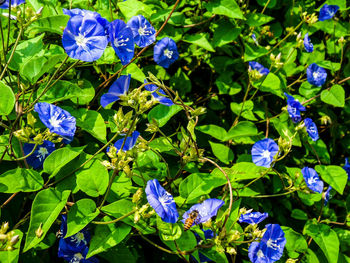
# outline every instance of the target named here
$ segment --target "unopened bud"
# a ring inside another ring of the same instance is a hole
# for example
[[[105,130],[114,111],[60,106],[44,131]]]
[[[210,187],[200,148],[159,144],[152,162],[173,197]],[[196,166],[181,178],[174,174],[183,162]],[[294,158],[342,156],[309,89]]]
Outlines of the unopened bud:
[[[40,7],[37,11],[36,13],[37,15],[41,15],[43,8],[44,7]]]
[[[137,210],[137,212],[135,212],[134,217],[134,223],[137,223],[140,219],[140,214]]]
[[[43,235],[42,224],[41,222],[39,227],[35,232],[36,236],[39,238]]]
[[[19,235],[16,235],[12,237],[10,241],[11,245],[15,245],[19,240]]]
[[[142,188],[139,188],[133,196],[132,198],[132,202],[134,203],[138,203],[142,196],[143,190],[142,192]]]
[[[4,222],[1,227],[0,232],[1,234],[5,234],[9,228],[9,223],[8,222]]]
[[[232,247],[227,247],[226,250],[227,253],[231,255],[236,255],[237,253],[236,249]]]

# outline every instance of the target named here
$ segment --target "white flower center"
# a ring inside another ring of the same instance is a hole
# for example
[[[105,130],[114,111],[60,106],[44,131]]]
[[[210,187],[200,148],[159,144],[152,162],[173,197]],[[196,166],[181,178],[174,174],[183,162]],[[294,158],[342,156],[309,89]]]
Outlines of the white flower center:
[[[260,249],[257,253],[258,258],[263,258],[264,256],[263,251]]]
[[[268,247],[273,249],[276,250],[280,248],[279,244],[278,246],[277,243],[278,238],[277,240],[273,240],[270,238],[266,243]]]
[[[86,39],[85,36],[80,33],[79,34],[79,35],[75,37],[76,44],[79,46],[84,48],[84,46],[85,48],[88,41],[87,37]]]
[[[74,257],[70,260],[70,263],[79,263],[81,259],[82,259],[84,258],[82,254],[80,253],[76,253],[75,255],[74,253]]]
[[[170,60],[172,57],[173,53],[174,52],[167,49],[165,49],[164,52],[164,56],[168,57]]]
[[[114,43],[115,46],[118,47],[122,46],[126,46],[128,45],[124,42],[128,42],[129,40],[129,38],[125,38],[124,40],[123,36],[118,37],[120,38],[115,38]]]
[[[84,242],[86,245],[87,243],[85,239],[84,234],[81,232],[80,232],[71,237],[72,242],[76,243],[77,245],[77,246],[82,242]]]
[[[166,194],[163,195],[158,199],[162,206],[165,208],[169,205],[175,201],[172,198],[171,193],[170,195],[167,191]]]
[[[271,155],[270,151],[266,150],[264,150],[262,154],[262,157],[265,158],[270,158],[271,156]]]
[[[51,126],[56,127],[54,128],[60,127],[62,121],[63,121],[62,117],[61,119],[58,119],[59,115],[57,112],[54,115],[53,114],[49,120],[49,124],[50,122]]]
[[[43,147],[39,147],[38,153],[39,153],[38,157],[40,160],[45,158],[46,155],[48,155],[48,151],[47,148]]]
[[[313,78],[316,79],[320,76],[320,73],[318,72],[313,72]]]
[[[317,180],[316,177],[310,177],[308,180],[308,185],[312,185],[312,184],[316,183]]]
[[[144,35],[150,35],[151,33],[151,31],[149,30],[147,30],[147,26],[145,25],[144,27],[140,27],[138,30],[139,35],[143,36]]]

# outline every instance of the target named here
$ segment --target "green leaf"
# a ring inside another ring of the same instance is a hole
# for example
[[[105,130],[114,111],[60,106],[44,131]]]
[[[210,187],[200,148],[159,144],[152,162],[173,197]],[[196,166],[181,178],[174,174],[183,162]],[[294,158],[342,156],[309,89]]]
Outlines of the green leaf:
[[[222,144],[209,141],[209,143],[215,156],[222,162],[226,164],[228,164],[234,159],[234,155],[231,149],[228,147]]]
[[[158,123],[159,128],[160,127],[163,127],[174,115],[181,111],[182,107],[177,105],[167,106],[160,104],[159,104],[151,110],[148,114],[148,119],[150,123],[153,119]]]
[[[180,228],[179,224],[166,223],[162,221],[162,220],[158,215],[157,218],[157,229],[159,230],[161,238],[164,240],[168,241],[171,240],[176,240],[180,238],[182,233],[181,226]]]
[[[214,47],[220,47],[232,42],[237,38],[241,31],[241,28],[237,27],[230,22],[231,21],[224,20],[220,20],[217,24],[217,28],[215,29],[213,38],[213,42],[212,42]]]
[[[251,27],[257,27],[266,24],[270,22],[275,19],[273,17],[262,14],[256,13],[251,13],[247,15],[247,19],[246,23]]]
[[[80,88],[80,92],[81,92],[78,97],[72,98],[71,99],[72,102],[79,105],[86,105],[94,98],[95,94],[95,90],[91,82],[85,79],[81,79],[77,80],[70,80],[70,82],[75,84]]]
[[[81,115],[77,117],[77,126],[81,127],[84,130],[89,133],[97,139],[104,143],[106,143],[107,142],[106,137],[107,133],[106,129],[106,125],[103,118],[99,112],[90,110],[86,111],[86,109],[79,110]]]
[[[31,169],[19,168],[8,170],[8,171],[0,175],[0,192],[3,193],[29,192],[37,191],[41,189],[44,183],[44,181],[40,174],[36,171]]]
[[[105,166],[103,166],[99,160],[95,159],[89,163],[84,166],[84,168],[76,172],[76,176],[77,178],[76,182],[81,191],[92,197],[97,197],[104,194],[106,190],[108,185],[109,177],[108,172]]]
[[[299,220],[308,220],[308,218],[307,213],[306,213],[303,211],[299,209],[293,209],[291,215],[291,217]]]
[[[266,77],[262,77],[262,80],[253,84],[254,86],[255,87],[264,92],[266,92],[274,94],[284,99],[283,88],[283,84],[278,76],[270,72]]]
[[[144,17],[149,17],[153,12],[152,8],[148,5],[136,0],[127,0],[130,2],[118,2],[118,4],[117,4],[120,9],[121,13],[125,16],[126,20],[128,20],[134,16],[138,15],[140,14],[146,16]]]
[[[308,235],[313,238],[313,239],[321,249],[325,255],[328,260],[328,262],[336,262],[338,261],[339,249],[339,241],[336,232],[332,230],[330,226],[314,222],[308,221],[304,228],[303,233]]]
[[[14,236],[19,234],[19,238],[18,242],[14,245],[12,250],[7,250],[9,251],[4,250],[0,251],[0,262],[3,263],[14,263],[18,262],[19,258],[20,247],[23,236],[23,234],[19,229],[15,229],[14,232]]]
[[[346,172],[342,167],[333,165],[327,165],[329,166],[323,165],[316,165],[315,169],[320,175],[324,181],[333,187],[338,193],[343,194],[344,189],[348,180],[348,177]]]
[[[305,252],[308,248],[307,243],[304,236],[299,233],[295,231],[291,228],[289,227],[283,226],[281,227],[285,235],[286,240],[287,238],[287,242],[285,247],[288,252],[288,255],[291,256],[295,255],[297,258],[299,254],[291,254],[294,253],[301,253]]]
[[[196,238],[195,238],[194,234],[190,231],[186,231],[185,233],[184,231],[180,238],[176,240],[177,245],[181,251],[184,251],[193,249],[197,244]],[[174,251],[177,251],[174,241],[167,241],[162,239],[162,242],[165,244]],[[188,259],[190,257],[187,255],[184,256]]]
[[[231,18],[244,19],[244,18],[243,14],[235,0],[213,0],[205,4],[205,7],[209,12],[220,15],[224,15]]]
[[[345,103],[345,92],[342,86],[338,85],[333,85],[330,90],[323,90],[321,93],[321,100],[326,103],[332,105],[336,107],[344,107]]]
[[[122,199],[102,207],[101,210],[103,212],[116,218],[118,218],[132,211],[133,209],[134,204],[130,201],[125,199]]]
[[[75,234],[81,230],[88,224],[100,213],[97,209],[96,211],[96,205],[94,201],[90,199],[83,199],[79,200],[73,205],[69,211],[67,219],[67,232],[65,236],[65,238],[66,238]]]
[[[126,69],[126,74],[131,74],[131,78],[135,79],[143,83],[146,78],[145,74],[143,72],[135,63],[131,63]]]
[[[52,103],[55,102],[71,99],[79,97],[82,95],[82,91],[77,84],[75,84],[70,81],[65,81],[59,80],[41,97],[39,101],[42,102]],[[38,91],[38,94],[41,94],[45,87],[45,85],[41,85],[41,86]]]
[[[43,167],[43,171],[46,173],[50,174],[50,178],[54,176],[59,172],[61,168],[71,161],[83,152],[83,151],[86,146],[82,146],[84,147],[67,147],[61,148],[56,150],[47,157],[44,162]]]
[[[199,34],[194,34],[186,35],[186,37],[182,40],[185,42],[191,43],[203,48],[211,52],[215,52],[214,48],[212,47],[207,38],[207,36],[205,33],[201,33]]]
[[[9,65],[9,68],[16,71],[19,71],[20,67],[27,62],[35,55],[42,51],[44,48],[42,40],[44,36],[44,34],[42,34],[35,38],[29,39],[31,40],[26,40],[22,42],[17,46],[12,59]],[[7,53],[10,54],[11,52]]]
[[[44,32],[48,32],[55,33],[60,35],[64,34],[62,28],[66,27],[67,23],[69,19],[69,16],[65,15],[57,15],[55,16],[51,16],[37,19],[32,23],[30,25],[27,29],[26,33],[28,33],[30,37],[34,37],[36,34]]]
[[[247,162],[239,162],[234,165],[229,169],[228,174],[230,178],[230,180],[236,181],[252,179],[258,178],[264,174],[267,168],[257,166],[253,163]]]
[[[209,193],[212,189],[210,187],[206,187],[206,183],[198,174],[194,173],[185,178],[180,184],[179,186],[179,190],[180,196],[190,201],[202,195]]]
[[[28,232],[26,238],[25,246],[23,252],[25,252],[32,248],[40,242],[44,238],[51,226],[58,216],[66,204],[68,198],[71,192],[69,191],[60,192],[51,188],[40,191],[37,195],[34,200],[32,205],[31,214]],[[43,233],[40,237],[36,235],[36,231],[41,228]]]
[[[14,107],[15,103],[15,96],[11,88],[6,85],[1,81],[0,82],[0,115],[9,115],[12,111]]]
[[[205,125],[196,127],[196,129],[203,133],[207,134],[211,136],[216,139],[223,141],[225,141],[227,136],[227,133],[225,129],[216,125],[209,124],[211,125]]]
[[[245,137],[254,136],[258,135],[258,131],[254,123],[247,121],[241,121],[235,126],[230,129],[227,134],[224,140],[227,141],[236,139],[241,137]]]
[[[130,233],[131,227],[123,223],[119,223],[117,224],[97,225],[97,226],[90,242],[88,254],[87,254],[86,258],[88,258],[99,253],[106,251],[111,248],[117,245],[124,240],[126,236]],[[102,219],[106,222],[112,220],[110,217],[107,216]]]
[[[265,55],[268,51],[265,47],[259,46],[254,45],[256,44],[251,44],[245,43],[244,46],[245,46],[244,61],[245,62],[255,60],[255,59]]]

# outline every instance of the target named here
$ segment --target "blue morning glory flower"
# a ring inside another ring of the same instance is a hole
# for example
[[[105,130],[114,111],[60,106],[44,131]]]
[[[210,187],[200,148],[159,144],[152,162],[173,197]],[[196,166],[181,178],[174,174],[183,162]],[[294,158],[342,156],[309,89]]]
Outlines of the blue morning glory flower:
[[[322,193],[324,185],[323,181],[321,180],[320,179],[317,173],[313,168],[305,167],[301,170],[305,181],[309,189],[313,190],[313,191],[318,193]]]
[[[332,188],[330,185],[324,194],[324,205],[325,207],[328,203],[330,198],[332,198],[332,195],[330,195],[330,190],[331,192]]]
[[[155,211],[161,218],[164,222],[169,223],[176,223],[178,219],[179,215],[176,206],[175,202],[171,194],[166,191],[159,183],[157,179],[147,181],[147,185],[145,190],[148,202]]]
[[[325,69],[319,66],[315,63],[312,63],[307,69],[307,79],[310,84],[317,86],[322,86],[325,82],[327,77],[327,73]]]
[[[47,103],[43,102],[41,103],[36,103],[34,107],[34,111],[38,113],[40,119],[43,123],[49,129],[51,133],[55,133],[62,136],[63,138],[67,138],[71,139],[74,135],[76,130],[76,119],[69,112],[64,110],[57,106]]]
[[[247,223],[253,225],[257,224],[261,222],[268,217],[268,213],[252,212],[249,213],[241,214],[239,218],[239,222],[242,223],[242,222]]]
[[[278,153],[279,149],[278,145],[272,139],[268,138],[266,138],[255,143],[253,146],[251,151],[253,163],[254,163],[258,166],[260,166],[268,168],[270,167],[273,160],[274,156]]]
[[[152,25],[149,22],[144,16],[140,15],[132,17],[127,24],[131,29],[133,33],[134,41],[139,47],[145,47],[151,44],[156,41],[156,35],[155,37],[156,32]]]
[[[348,180],[350,180],[350,165],[348,161],[348,160],[347,156],[345,159],[345,163],[343,167],[343,169],[347,172],[348,176]]]
[[[249,258],[252,263],[272,263],[278,260],[282,257],[285,244],[286,244],[286,240],[284,232],[278,224],[269,224],[265,226],[266,230],[260,242],[252,242],[249,248],[248,253]]]
[[[310,137],[313,141],[317,141],[319,138],[318,130],[316,124],[310,118],[306,118],[304,121],[307,133],[308,133]]]
[[[154,47],[154,59],[157,64],[165,68],[167,68],[178,59],[179,55],[175,41],[173,39],[166,37],[165,37],[158,41]]]
[[[11,8],[25,3],[25,0],[11,0]],[[4,3],[0,4],[0,9],[8,9],[9,7],[10,1],[8,0],[6,0]]]
[[[183,214],[183,218],[181,221],[184,223],[191,213],[192,211],[197,210],[199,214],[193,224],[195,225],[206,222],[207,221],[212,217],[217,215],[217,213],[221,206],[225,203],[223,200],[213,198],[211,199],[207,199],[202,202],[203,203],[193,205],[190,209]]]
[[[66,27],[63,32],[62,43],[65,50],[68,55],[72,58],[77,59],[88,62],[93,62],[101,57],[108,43],[107,37],[105,32],[105,28],[101,25],[99,21],[92,16],[85,16],[75,15],[69,19]]]
[[[82,251],[78,251],[72,250],[69,248],[67,248],[67,245],[64,239],[60,239],[59,244],[58,256],[71,263],[97,263],[100,261],[94,256],[87,259],[86,260],[86,256],[88,253],[89,248],[86,245]]]
[[[120,99],[120,96],[125,96],[129,88],[131,77],[130,73],[129,75],[124,75],[119,77],[111,86],[108,92],[107,93],[102,95],[100,101],[101,106],[105,108],[108,104],[112,103]]]
[[[85,228],[74,235],[66,238],[63,237],[66,235],[67,229],[67,215],[62,215],[62,222],[57,236],[60,237],[59,245],[58,250],[58,257],[63,258],[69,262],[93,263],[97,263],[99,262],[97,258],[93,257],[86,259],[85,258],[88,252],[88,244],[91,238],[90,233]]]
[[[304,47],[306,51],[310,53],[313,52],[313,43],[312,45],[311,40],[308,33],[306,33],[304,39]]]
[[[301,115],[300,111],[304,111],[306,110],[304,106],[296,99],[292,96],[286,93],[284,93],[287,98],[287,110],[293,122],[296,123],[301,121]]]
[[[153,92],[151,93],[153,97],[153,98],[157,100],[161,104],[168,106],[170,106],[174,105],[174,104],[171,99],[167,98],[165,92],[161,89],[156,86],[157,85],[151,84],[147,84],[149,85],[145,85],[145,89],[148,91]],[[144,79],[144,83],[147,83],[146,79],[145,81]]]
[[[99,13],[93,11],[82,9],[77,8],[73,9],[67,9],[63,8],[63,12],[65,15],[69,15],[71,18],[78,15],[86,18],[91,18],[95,19],[106,29],[109,23],[107,19],[103,18]]]
[[[55,147],[54,143],[45,140],[42,145],[38,145],[34,152],[30,156],[26,158],[27,163],[33,167],[35,169],[42,169],[44,161],[55,149]],[[35,146],[35,144],[27,143],[25,143],[23,147],[24,154],[25,156],[32,152],[32,151]]]
[[[124,21],[117,19],[113,21],[108,25],[109,40],[111,44],[117,55],[121,61],[122,65],[125,65],[129,63],[132,59],[134,55],[134,45],[133,34],[132,30],[128,27],[126,25]]]
[[[125,143],[123,147],[123,151],[125,152],[131,150],[134,146],[135,145],[138,138],[140,134],[138,131],[134,131],[131,136],[127,137],[126,139],[124,138],[120,139],[115,142],[114,146],[117,150],[117,153],[120,150],[125,139]],[[107,150],[108,152],[108,149]]]
[[[268,75],[270,71],[257,62],[253,61],[250,61],[249,64],[249,71],[255,70],[259,72],[262,75]]]
[[[319,21],[324,21],[332,18],[336,13],[339,9],[339,6],[337,5],[328,5],[326,4],[320,9],[319,14]]]

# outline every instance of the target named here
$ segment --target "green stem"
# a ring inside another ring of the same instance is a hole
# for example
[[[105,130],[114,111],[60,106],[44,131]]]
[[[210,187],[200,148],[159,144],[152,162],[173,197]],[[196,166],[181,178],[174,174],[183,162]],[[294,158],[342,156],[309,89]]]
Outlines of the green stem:
[[[30,156],[34,153],[36,149],[39,144],[35,144],[35,145],[31,152],[25,156],[15,159],[14,161],[18,161],[23,160]]]
[[[105,221],[92,221],[91,223],[100,225],[111,224],[115,223],[124,219],[133,214],[137,211],[137,209],[133,209],[133,210],[126,214],[116,219],[109,221],[103,222]]]
[[[295,189],[287,192],[276,194],[268,195],[264,195],[250,196],[250,198],[264,198],[277,197],[287,195],[294,192],[298,190],[299,189]]]
[[[114,170],[109,182],[107,190],[100,205],[99,205],[98,209],[102,209],[101,208],[104,204],[108,196],[111,189],[112,184],[115,178],[118,174],[118,170],[116,169]]]

